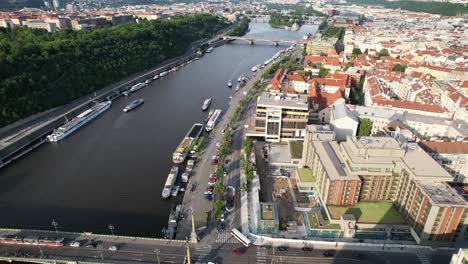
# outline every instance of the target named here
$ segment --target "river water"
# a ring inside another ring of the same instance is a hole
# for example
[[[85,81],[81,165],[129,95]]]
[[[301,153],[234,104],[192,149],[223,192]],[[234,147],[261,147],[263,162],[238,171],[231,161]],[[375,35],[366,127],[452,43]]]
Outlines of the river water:
[[[0,171],[0,227],[53,229],[51,223],[53,219],[57,222],[59,230],[80,232],[109,233],[108,226],[113,224],[115,234],[142,236],[162,236],[161,230],[167,223],[170,208],[174,205],[174,199],[166,201],[161,200],[161,191],[172,164],[172,153],[193,124],[206,119],[206,112],[200,111],[204,98],[213,97],[212,108],[226,109],[233,90],[227,87],[228,80],[235,82],[240,74],[250,74],[252,66],[263,62],[285,46],[274,47],[271,43],[258,43],[251,45],[243,41],[236,41],[217,48],[197,61],[151,84],[127,98],[123,98],[114,102],[111,109],[95,120],[58,144],[46,144]],[[252,28],[248,35],[259,37],[285,39],[301,39],[307,32],[316,32],[317,26],[303,26],[297,33],[270,28],[267,24],[251,24]],[[122,108],[135,98],[144,98],[144,105],[128,113],[123,113]]]

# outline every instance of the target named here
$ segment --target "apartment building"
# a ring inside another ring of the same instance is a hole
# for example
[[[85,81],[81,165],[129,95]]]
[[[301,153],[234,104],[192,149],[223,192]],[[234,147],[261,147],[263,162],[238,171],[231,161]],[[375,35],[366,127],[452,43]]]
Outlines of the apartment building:
[[[27,20],[23,22],[23,25],[28,27],[31,28],[44,29],[48,31],[49,32],[55,32],[57,31],[57,27],[55,23],[42,20]]]
[[[446,142],[426,141],[422,141],[418,144],[427,152],[453,176],[455,181],[468,183],[468,142]]]
[[[258,99],[255,113],[249,125],[249,128],[246,135],[252,137],[257,137],[262,138],[266,141],[271,142],[276,142],[292,140],[304,140],[305,130],[309,117],[309,105],[307,99],[307,95],[263,92]]]
[[[309,135],[314,133],[314,129],[307,129],[307,133],[303,151],[303,166],[309,168],[316,180],[316,194],[321,205],[337,205],[341,206],[352,205],[361,201],[392,201],[407,223],[411,228],[412,235],[418,243],[451,243],[463,238],[467,222],[468,205],[464,199],[445,183],[452,180],[452,176],[436,162],[422,149],[415,143],[401,143],[390,137],[371,137],[351,138],[339,144],[326,138]]]
[[[328,54],[330,51],[335,49],[335,46],[338,40],[337,38],[330,38],[326,39],[315,39],[307,43],[306,51],[308,55],[317,55],[324,54],[322,53]]]

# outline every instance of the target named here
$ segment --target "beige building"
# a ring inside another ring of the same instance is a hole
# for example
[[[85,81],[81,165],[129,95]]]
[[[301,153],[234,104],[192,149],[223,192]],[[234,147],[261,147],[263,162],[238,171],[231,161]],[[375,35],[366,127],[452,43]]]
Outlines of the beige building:
[[[23,25],[32,28],[44,29],[47,30],[49,32],[55,32],[57,31],[57,27],[55,23],[42,20],[27,20],[23,22]]]
[[[306,51],[308,55],[319,55],[322,53],[326,53],[327,55],[330,51],[335,49],[335,46],[338,40],[337,38],[329,38],[327,39],[320,39],[318,40],[314,39],[311,41],[307,43]]]
[[[392,137],[371,137],[351,138],[339,145],[336,141],[318,140],[308,140],[318,138],[306,136],[303,152],[303,165],[309,168],[316,179],[317,196],[322,205],[337,205],[341,206],[352,205],[360,201],[392,201],[407,223],[411,228],[411,232],[417,243],[451,243],[463,238],[467,222],[468,205],[463,198],[444,182],[452,181],[452,176],[416,144],[401,144]]]
[[[418,143],[423,149],[431,155],[434,160],[435,160],[445,168],[454,177],[454,181],[468,183],[468,142],[446,142],[426,141],[422,141]]]

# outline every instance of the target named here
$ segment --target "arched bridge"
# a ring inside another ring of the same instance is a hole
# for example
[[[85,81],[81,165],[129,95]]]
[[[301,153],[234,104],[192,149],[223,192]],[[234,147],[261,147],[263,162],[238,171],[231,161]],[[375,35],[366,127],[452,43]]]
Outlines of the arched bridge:
[[[256,42],[261,41],[266,42],[270,42],[274,44],[274,45],[278,45],[280,43],[287,43],[296,44],[303,43],[303,40],[299,40],[281,39],[274,39],[257,37],[253,37],[233,36],[224,36],[223,39],[226,40],[243,40],[247,41],[252,45]]]

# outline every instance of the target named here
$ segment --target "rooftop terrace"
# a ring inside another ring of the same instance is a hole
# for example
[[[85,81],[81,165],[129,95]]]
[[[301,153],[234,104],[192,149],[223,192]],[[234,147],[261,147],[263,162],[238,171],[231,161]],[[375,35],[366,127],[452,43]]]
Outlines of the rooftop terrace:
[[[276,208],[275,204],[262,203],[261,206],[261,219],[264,220],[274,220],[275,218],[276,212],[275,214]]]
[[[297,173],[301,182],[306,183],[314,183],[316,182],[316,178],[313,174],[313,173],[310,169],[306,168],[298,168],[297,171]]]
[[[432,200],[435,205],[456,205],[463,206],[468,208],[468,205],[464,199],[454,191],[451,187],[444,183],[438,183],[426,182],[418,181],[418,184],[429,199]]]
[[[291,94],[275,93],[265,92],[260,95],[257,105],[259,106],[272,107],[277,107],[294,109],[303,110],[308,110],[308,104],[306,95],[298,94]]]

